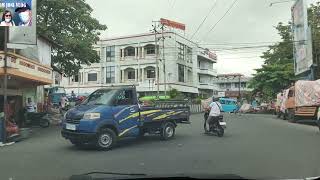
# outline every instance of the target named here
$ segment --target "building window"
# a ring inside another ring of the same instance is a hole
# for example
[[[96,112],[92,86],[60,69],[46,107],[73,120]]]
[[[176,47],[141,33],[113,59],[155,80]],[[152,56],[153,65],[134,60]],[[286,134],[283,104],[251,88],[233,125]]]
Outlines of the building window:
[[[239,83],[235,83],[234,86],[235,84],[235,88],[239,88]]]
[[[185,79],[184,76],[185,76],[184,71],[184,65],[178,64],[178,81],[181,82],[185,82],[184,79]]]
[[[149,44],[144,47],[145,49],[146,54],[149,55],[154,55],[155,53],[155,45]]]
[[[130,56],[135,56],[135,48],[133,47],[128,47],[124,49],[124,55],[125,57]]]
[[[88,73],[88,81],[97,81],[97,73]]]
[[[106,69],[106,83],[115,83],[115,67],[113,66],[107,66]]]
[[[231,83],[226,83],[226,88],[229,89],[231,88]]]
[[[219,85],[221,89],[224,89],[225,88],[225,84],[223,83],[222,83]]]
[[[100,49],[95,49],[95,51],[96,51],[98,56],[100,57],[101,54]]]
[[[186,47],[186,58],[187,62],[188,62],[192,63],[192,48],[191,48],[187,46]]]
[[[79,82],[79,75],[74,75],[72,78],[72,82]]]
[[[188,69],[188,82],[193,82],[193,78],[192,69]]]
[[[147,76],[147,78],[150,79],[155,78],[155,68],[149,68],[146,70]]]
[[[246,82],[242,82],[241,85],[242,88],[246,88],[247,84],[246,86]]]
[[[132,70],[128,70],[127,74],[128,72],[127,77],[128,80],[132,80],[135,79],[135,71],[133,68]]]
[[[178,42],[178,59],[180,60],[184,60],[185,54],[185,45],[181,43]]]
[[[106,48],[106,61],[109,62],[114,62],[115,60],[115,46],[109,46],[107,47]]]

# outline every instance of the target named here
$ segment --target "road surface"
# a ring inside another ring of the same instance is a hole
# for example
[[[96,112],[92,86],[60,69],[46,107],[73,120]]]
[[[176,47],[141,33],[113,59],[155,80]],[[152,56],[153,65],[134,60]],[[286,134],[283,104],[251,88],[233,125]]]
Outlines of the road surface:
[[[226,134],[222,138],[204,135],[202,128],[202,114],[198,114],[191,117],[192,125],[178,125],[175,139],[168,141],[162,141],[156,136],[146,137],[142,140],[130,139],[122,141],[118,146],[111,151],[102,151],[78,149],[62,138],[58,127],[36,131],[31,138],[13,145],[0,148],[0,180],[11,179],[62,179],[74,174],[80,174],[95,171],[131,173],[145,173],[151,175],[182,174],[233,174],[248,178],[296,178],[320,176],[320,133],[317,127],[313,126],[290,123],[286,121],[277,119],[271,115],[241,115],[227,114],[225,118],[227,122]]]

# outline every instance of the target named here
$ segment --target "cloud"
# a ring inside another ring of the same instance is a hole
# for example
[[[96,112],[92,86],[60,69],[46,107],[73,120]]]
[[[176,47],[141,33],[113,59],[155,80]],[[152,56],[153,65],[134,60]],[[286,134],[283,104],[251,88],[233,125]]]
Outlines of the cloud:
[[[162,17],[178,21],[186,24],[187,29],[185,34],[189,35],[194,32],[210,9],[215,0],[118,0],[114,1],[108,0],[86,0],[94,10],[92,15],[96,18],[103,24],[108,25],[108,30],[102,33],[102,37],[119,36],[136,34],[148,32],[151,28],[152,20],[158,20]],[[273,26],[281,22],[288,22],[291,17],[291,7],[293,2],[278,4],[271,6],[268,5],[275,0],[239,0],[231,10],[212,32],[205,36],[209,30],[225,12],[234,0],[217,0],[217,4],[212,13],[196,35],[195,39],[200,40],[205,43],[213,43],[268,42],[279,41],[280,38]],[[247,74],[251,74],[255,68],[259,68],[263,61],[259,58],[244,59],[242,54],[238,54],[229,50],[229,55],[219,55],[220,62],[218,64],[218,69],[219,73],[228,72],[241,72]],[[252,56],[263,51],[246,54],[246,56]],[[216,46],[207,46],[212,49],[219,48]],[[241,45],[229,45],[229,47],[237,47]],[[308,0],[308,3],[315,2],[315,0]],[[231,57],[235,59],[228,59]]]

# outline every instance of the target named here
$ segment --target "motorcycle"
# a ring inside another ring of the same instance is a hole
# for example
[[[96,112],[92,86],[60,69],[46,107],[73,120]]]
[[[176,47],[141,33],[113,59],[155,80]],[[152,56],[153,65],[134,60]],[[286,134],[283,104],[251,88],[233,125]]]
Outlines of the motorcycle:
[[[209,123],[209,131],[206,133],[211,134],[213,134],[219,136],[217,137],[222,137],[224,134],[224,129],[226,129],[226,123],[223,119],[223,115],[220,115],[218,121],[214,121],[211,123]],[[209,111],[206,111],[204,115],[204,119],[207,120],[209,116]],[[206,132],[206,129],[205,130]]]
[[[26,126],[39,126],[43,128],[46,128],[50,126],[50,122],[48,117],[48,113],[27,113],[26,118],[26,122],[25,120]]]

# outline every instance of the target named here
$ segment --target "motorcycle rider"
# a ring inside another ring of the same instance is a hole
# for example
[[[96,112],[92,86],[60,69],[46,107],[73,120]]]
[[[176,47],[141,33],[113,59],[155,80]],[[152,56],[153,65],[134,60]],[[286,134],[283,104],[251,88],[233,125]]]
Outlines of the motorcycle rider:
[[[219,120],[219,115],[220,117],[222,107],[220,103],[219,102],[219,98],[217,98],[213,97],[212,102],[209,106],[210,108],[210,112],[208,117],[205,121],[204,123],[204,127],[205,133],[209,132],[209,130],[207,128],[207,124],[210,125],[212,123],[217,123]]]

